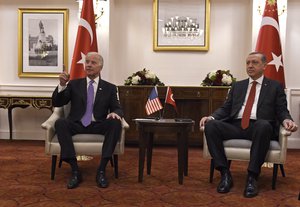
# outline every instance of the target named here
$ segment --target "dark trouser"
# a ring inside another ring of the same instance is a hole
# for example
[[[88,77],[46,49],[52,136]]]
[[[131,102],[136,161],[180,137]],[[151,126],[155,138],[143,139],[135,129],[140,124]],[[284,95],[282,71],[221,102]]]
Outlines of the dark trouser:
[[[217,120],[212,120],[207,122],[205,126],[205,133],[207,141],[209,151],[214,161],[214,164],[217,170],[224,168],[228,169],[228,165],[227,160],[224,149],[223,140],[230,139],[247,139],[252,141],[252,144],[250,152],[250,159],[248,167],[248,171],[259,175],[261,167],[264,162],[267,153],[270,145],[270,141],[273,136],[273,128],[271,124],[267,121],[263,120],[251,120],[248,128],[244,130],[241,127],[241,120],[234,120],[231,122],[225,122]]]
[[[68,119],[60,118],[55,123],[55,128],[61,149],[61,159],[65,161],[72,159],[76,159],[76,154],[73,143],[72,136],[76,134],[98,134],[105,135],[105,137],[102,149],[102,158],[110,158],[114,151],[116,145],[120,137],[121,129],[121,121],[116,119],[107,119],[102,121],[92,122],[89,126],[85,127],[80,122],[74,122]]]

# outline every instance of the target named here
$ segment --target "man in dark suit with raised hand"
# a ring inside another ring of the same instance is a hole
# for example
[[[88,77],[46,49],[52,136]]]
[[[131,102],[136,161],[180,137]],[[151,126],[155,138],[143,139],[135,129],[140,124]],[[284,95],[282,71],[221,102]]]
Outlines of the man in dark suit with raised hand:
[[[82,180],[82,177],[77,162],[72,136],[76,134],[82,134],[86,133],[91,134],[100,134],[105,135],[105,138],[102,150],[102,155],[99,167],[97,171],[96,181],[98,186],[104,188],[108,187],[108,182],[105,173],[105,168],[113,153],[121,132],[121,118],[123,114],[117,95],[117,91],[116,86],[106,81],[101,79],[101,71],[103,67],[103,59],[101,55],[95,52],[89,52],[85,58],[85,69],[87,76],[86,78],[77,79],[69,81],[69,74],[65,71],[59,75],[59,84],[53,93],[52,98],[54,107],[60,107],[70,102],[71,100],[71,107],[70,112],[67,118],[61,118],[56,121],[55,128],[60,146],[61,146],[61,159],[70,164],[72,171],[72,175],[67,184],[68,189],[76,188]]]
[[[246,59],[246,71],[249,78],[235,83],[230,90],[225,103],[210,116],[204,117],[200,120],[200,127],[205,126],[205,133],[207,140],[208,148],[214,162],[215,168],[221,172],[221,180],[217,188],[218,193],[228,193],[233,185],[233,180],[229,168],[226,156],[224,151],[223,140],[228,139],[247,139],[252,141],[246,184],[244,192],[244,197],[253,197],[258,194],[257,179],[269,148],[271,140],[278,138],[279,124],[282,124],[286,130],[297,131],[297,126],[293,121],[291,116],[287,108],[287,102],[284,90],[278,82],[267,78],[263,75],[266,64],[266,58],[264,54],[257,52],[251,52]]]

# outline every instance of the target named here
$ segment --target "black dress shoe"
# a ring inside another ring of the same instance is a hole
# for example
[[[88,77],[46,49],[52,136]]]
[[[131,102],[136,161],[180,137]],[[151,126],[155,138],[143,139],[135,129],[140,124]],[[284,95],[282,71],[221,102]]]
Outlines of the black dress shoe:
[[[221,180],[217,188],[217,192],[220,193],[228,193],[233,186],[233,182],[230,172],[228,171],[221,175]]]
[[[103,188],[107,188],[108,186],[108,182],[105,176],[105,172],[103,171],[98,171],[97,174],[96,178],[96,182],[98,186],[98,187]]]
[[[71,173],[73,174],[72,175],[68,182],[67,187],[68,189],[72,189],[78,187],[78,186],[82,181],[82,177],[80,172],[79,171],[75,171]]]
[[[249,175],[247,181],[244,192],[244,197],[249,198],[250,198],[254,197],[258,195],[258,190],[257,181],[254,177],[250,176]]]

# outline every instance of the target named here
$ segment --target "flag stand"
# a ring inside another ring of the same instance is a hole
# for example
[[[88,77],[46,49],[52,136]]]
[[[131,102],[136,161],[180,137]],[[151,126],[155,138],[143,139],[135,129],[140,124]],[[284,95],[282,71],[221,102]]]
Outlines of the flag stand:
[[[156,119],[159,120],[163,118],[164,111],[164,107],[163,109],[163,113],[161,115],[161,110],[159,110],[159,117]]]

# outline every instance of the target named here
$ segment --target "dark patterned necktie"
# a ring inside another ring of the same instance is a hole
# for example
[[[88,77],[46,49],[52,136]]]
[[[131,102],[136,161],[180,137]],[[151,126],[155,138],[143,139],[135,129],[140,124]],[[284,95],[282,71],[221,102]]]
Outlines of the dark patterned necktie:
[[[256,92],[256,86],[257,82],[255,81],[253,81],[252,84],[248,98],[246,104],[242,117],[241,125],[243,129],[244,129],[248,128],[250,120],[251,111],[253,106],[254,101]]]
[[[87,100],[86,111],[84,115],[81,120],[81,121],[83,125],[84,126],[86,127],[91,124],[93,111],[94,95],[94,88],[93,86],[94,80],[91,80],[89,83],[87,94]]]

